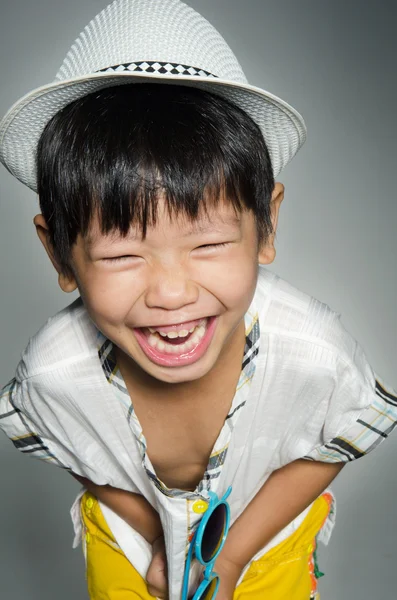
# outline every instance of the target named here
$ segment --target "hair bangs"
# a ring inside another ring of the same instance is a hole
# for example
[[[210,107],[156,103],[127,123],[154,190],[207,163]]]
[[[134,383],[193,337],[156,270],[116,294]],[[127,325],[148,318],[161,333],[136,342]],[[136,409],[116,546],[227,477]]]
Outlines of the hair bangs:
[[[202,215],[209,216],[209,209],[217,206],[221,200],[227,200],[238,214],[245,207],[239,194],[237,178],[229,171],[227,179],[221,165],[208,164],[208,172],[192,173],[187,172],[174,160],[170,165],[148,165],[140,172],[131,164],[125,164],[121,168],[112,171],[111,177],[93,177],[95,184],[92,188],[87,181],[84,192],[88,210],[82,215],[84,219],[81,223],[80,232],[84,237],[89,229],[93,214],[97,217],[102,235],[116,230],[125,237],[132,226],[141,231],[143,240],[146,236],[148,227],[156,227],[158,220],[159,206],[165,207],[170,220],[180,217],[192,222]]]
[[[84,237],[88,232],[94,216],[98,218],[102,234],[116,230],[125,236],[132,225],[139,228],[144,239],[148,228],[156,225],[160,203],[164,204],[171,218],[182,216],[192,221],[222,200],[230,202],[236,212],[251,209],[258,218],[258,236],[263,239],[270,230],[269,200],[274,184],[269,156],[260,129],[242,110],[223,99],[207,92],[190,87],[149,83],[145,84],[131,84],[104,89],[76,101],[59,112],[48,124],[41,138],[38,149],[38,183],[41,209],[48,225],[54,249],[62,266],[68,264],[71,248],[80,233]]]

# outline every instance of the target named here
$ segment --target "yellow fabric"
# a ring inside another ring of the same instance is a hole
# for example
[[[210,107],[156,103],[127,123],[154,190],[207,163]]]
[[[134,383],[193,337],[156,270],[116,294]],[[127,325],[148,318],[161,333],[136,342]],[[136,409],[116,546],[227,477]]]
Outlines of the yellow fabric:
[[[252,563],[243,580],[236,588],[233,600],[251,600],[267,598],[274,600],[308,600],[312,598],[319,599],[316,589],[316,582],[313,572],[313,552],[315,548],[315,538],[329,512],[329,497],[325,494],[316,500],[307,517],[295,533],[275,547],[258,560]],[[86,492],[81,500],[82,516],[85,530],[86,570],[88,589],[91,600],[154,600],[147,590],[146,583],[122,552],[107,525],[95,497]]]

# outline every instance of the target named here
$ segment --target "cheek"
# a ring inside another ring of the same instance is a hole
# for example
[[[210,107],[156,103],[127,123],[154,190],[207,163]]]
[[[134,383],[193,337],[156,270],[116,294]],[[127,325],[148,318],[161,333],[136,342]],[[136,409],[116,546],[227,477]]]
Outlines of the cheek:
[[[86,277],[80,291],[84,303],[92,319],[99,324],[103,320],[116,326],[126,317],[139,296],[143,292],[143,287],[138,277],[134,276],[130,273],[126,272],[120,273],[111,273],[101,272],[100,274],[92,273]]]
[[[223,262],[221,261],[211,264],[203,265],[201,269],[200,283],[204,287],[220,300],[225,306],[229,308],[249,305],[251,301],[256,287],[258,266],[255,257],[242,256],[237,253]]]

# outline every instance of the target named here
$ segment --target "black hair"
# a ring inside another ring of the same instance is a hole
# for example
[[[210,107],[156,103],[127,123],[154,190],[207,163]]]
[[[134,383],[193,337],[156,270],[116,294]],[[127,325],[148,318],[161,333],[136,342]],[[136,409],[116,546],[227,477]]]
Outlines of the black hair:
[[[271,232],[270,200],[274,185],[272,166],[267,148],[259,127],[244,111],[224,98],[194,87],[151,83],[135,83],[105,88],[74,101],[55,115],[46,126],[39,141],[37,153],[38,190],[41,210],[49,229],[49,236],[56,258],[64,272],[69,270],[71,249],[79,234],[86,236],[93,215],[98,214],[102,234],[117,230],[125,236],[132,224],[139,226],[144,240],[148,226],[156,225],[158,193],[163,196],[170,216],[181,213],[193,221],[209,202],[217,204],[223,193],[237,211],[252,210],[256,220],[259,244],[264,243]]]

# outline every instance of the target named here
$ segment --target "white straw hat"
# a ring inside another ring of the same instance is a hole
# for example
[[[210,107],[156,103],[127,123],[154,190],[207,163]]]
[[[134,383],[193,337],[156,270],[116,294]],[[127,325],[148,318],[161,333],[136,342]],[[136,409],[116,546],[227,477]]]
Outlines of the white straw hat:
[[[201,88],[224,97],[243,109],[260,126],[269,150],[275,177],[292,158],[306,139],[306,128],[302,116],[287,103],[262,89],[249,85],[235,56],[222,37],[209,22],[191,8],[178,0],[115,0],[89,23],[71,47],[54,81],[31,92],[14,104],[0,123],[0,160],[15,177],[32,189],[36,191],[36,150],[39,139],[47,123],[61,109],[75,100],[96,90],[111,86],[136,82],[163,82],[167,84],[181,84]]]

